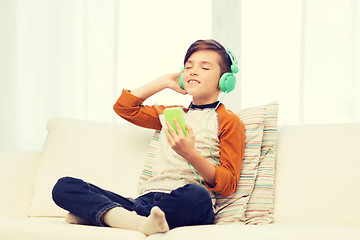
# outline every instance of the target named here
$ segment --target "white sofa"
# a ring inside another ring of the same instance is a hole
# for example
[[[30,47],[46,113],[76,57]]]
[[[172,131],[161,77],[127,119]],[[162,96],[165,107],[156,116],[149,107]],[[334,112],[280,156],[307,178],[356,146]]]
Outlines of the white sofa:
[[[360,159],[358,151],[360,147],[360,123],[347,124],[281,126],[278,131],[275,188],[275,211],[273,223],[266,225],[245,225],[241,224],[194,226],[174,229],[164,234],[157,234],[148,237],[138,232],[111,228],[68,224],[63,220],[64,212],[51,203],[51,193],[43,193],[41,189],[49,189],[57,175],[65,174],[85,179],[103,187],[131,196],[135,195],[139,174],[143,167],[143,157],[146,153],[153,131],[139,128],[128,123],[112,124],[95,123],[84,121],[75,121],[76,130],[59,125],[64,119],[53,119],[48,125],[49,135],[42,151],[36,152],[20,152],[0,153],[0,177],[1,181],[0,194],[0,240],[21,239],[48,240],[115,239],[137,239],[208,239],[239,239],[243,240],[282,239],[334,239],[360,239],[360,179],[359,175]],[[105,132],[106,136],[102,146],[91,145],[92,140],[84,137],[88,131]],[[106,156],[107,148],[121,148],[122,156]],[[85,149],[76,149],[72,156],[66,155],[76,142],[81,142]],[[116,182],[115,187],[107,186],[108,182]],[[114,136],[122,135],[120,140]]]

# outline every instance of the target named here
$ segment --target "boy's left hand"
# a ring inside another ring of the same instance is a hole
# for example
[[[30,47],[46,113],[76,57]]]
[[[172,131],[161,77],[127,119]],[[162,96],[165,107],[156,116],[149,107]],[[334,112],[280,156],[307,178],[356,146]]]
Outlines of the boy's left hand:
[[[189,162],[199,173],[210,186],[216,186],[215,179],[215,167],[204,158],[200,154],[195,147],[195,137],[193,131],[191,127],[185,124],[186,128],[188,132],[188,137],[186,137],[182,131],[181,126],[175,118],[174,121],[178,133],[177,135],[174,129],[169,122],[166,122],[169,131],[165,131],[169,144],[173,150]]]
[[[188,133],[187,137],[185,136],[177,119],[174,119],[174,122],[177,129],[178,135],[176,132],[169,122],[166,122],[169,131],[165,131],[169,145],[178,154],[186,159],[191,156],[192,153],[196,152],[195,145],[195,137],[192,129],[189,125],[185,124],[186,129]]]

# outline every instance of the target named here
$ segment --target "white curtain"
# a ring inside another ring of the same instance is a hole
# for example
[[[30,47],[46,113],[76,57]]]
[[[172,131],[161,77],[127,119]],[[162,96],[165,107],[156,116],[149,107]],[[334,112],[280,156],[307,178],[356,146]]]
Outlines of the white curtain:
[[[279,114],[279,124],[327,123],[360,122],[360,38],[360,0],[249,0],[228,0],[220,1],[214,0],[213,17],[213,35],[229,45],[236,49],[241,63],[239,80],[240,84],[239,96],[229,98],[230,102],[241,102],[241,108],[264,104],[271,101],[279,101],[280,105]],[[224,29],[228,30],[224,35]]]
[[[2,53],[0,73],[1,117],[0,151],[27,150],[40,150],[47,134],[46,123],[50,118],[58,116],[107,122],[119,121],[112,107],[123,88],[133,89],[152,80],[157,76],[180,70],[185,52],[190,43],[198,39],[211,37],[211,0],[194,1],[190,0],[172,1],[162,0],[142,1],[114,0],[64,0],[60,1],[42,0],[0,0],[1,39],[0,48]],[[165,92],[148,100],[151,102],[189,104],[189,98]],[[200,20],[195,22],[195,17]]]

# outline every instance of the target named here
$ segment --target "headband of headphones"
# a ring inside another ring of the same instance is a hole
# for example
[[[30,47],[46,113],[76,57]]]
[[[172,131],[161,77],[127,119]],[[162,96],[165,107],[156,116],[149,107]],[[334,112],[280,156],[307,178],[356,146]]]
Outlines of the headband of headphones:
[[[238,64],[237,59],[228,48],[225,48],[226,52],[228,55],[231,61],[231,69],[232,73],[236,74],[237,73],[239,72]]]

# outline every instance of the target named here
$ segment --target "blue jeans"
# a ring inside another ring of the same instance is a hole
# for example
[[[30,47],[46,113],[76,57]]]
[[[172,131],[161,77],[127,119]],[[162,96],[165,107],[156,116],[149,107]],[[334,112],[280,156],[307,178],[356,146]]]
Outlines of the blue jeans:
[[[166,219],[170,229],[182,226],[212,224],[214,221],[214,215],[211,198],[206,188],[200,185],[189,184],[175,190],[168,194],[166,193],[152,192],[134,199],[124,197],[109,191],[100,188],[92,184],[82,181],[84,180],[69,177],[65,177],[58,180],[53,189],[52,194],[54,202],[60,207],[85,220],[94,225],[105,226],[101,221],[102,214],[115,207],[122,207],[130,211],[134,211],[139,215],[148,217],[153,206],[158,206],[165,214]]]

